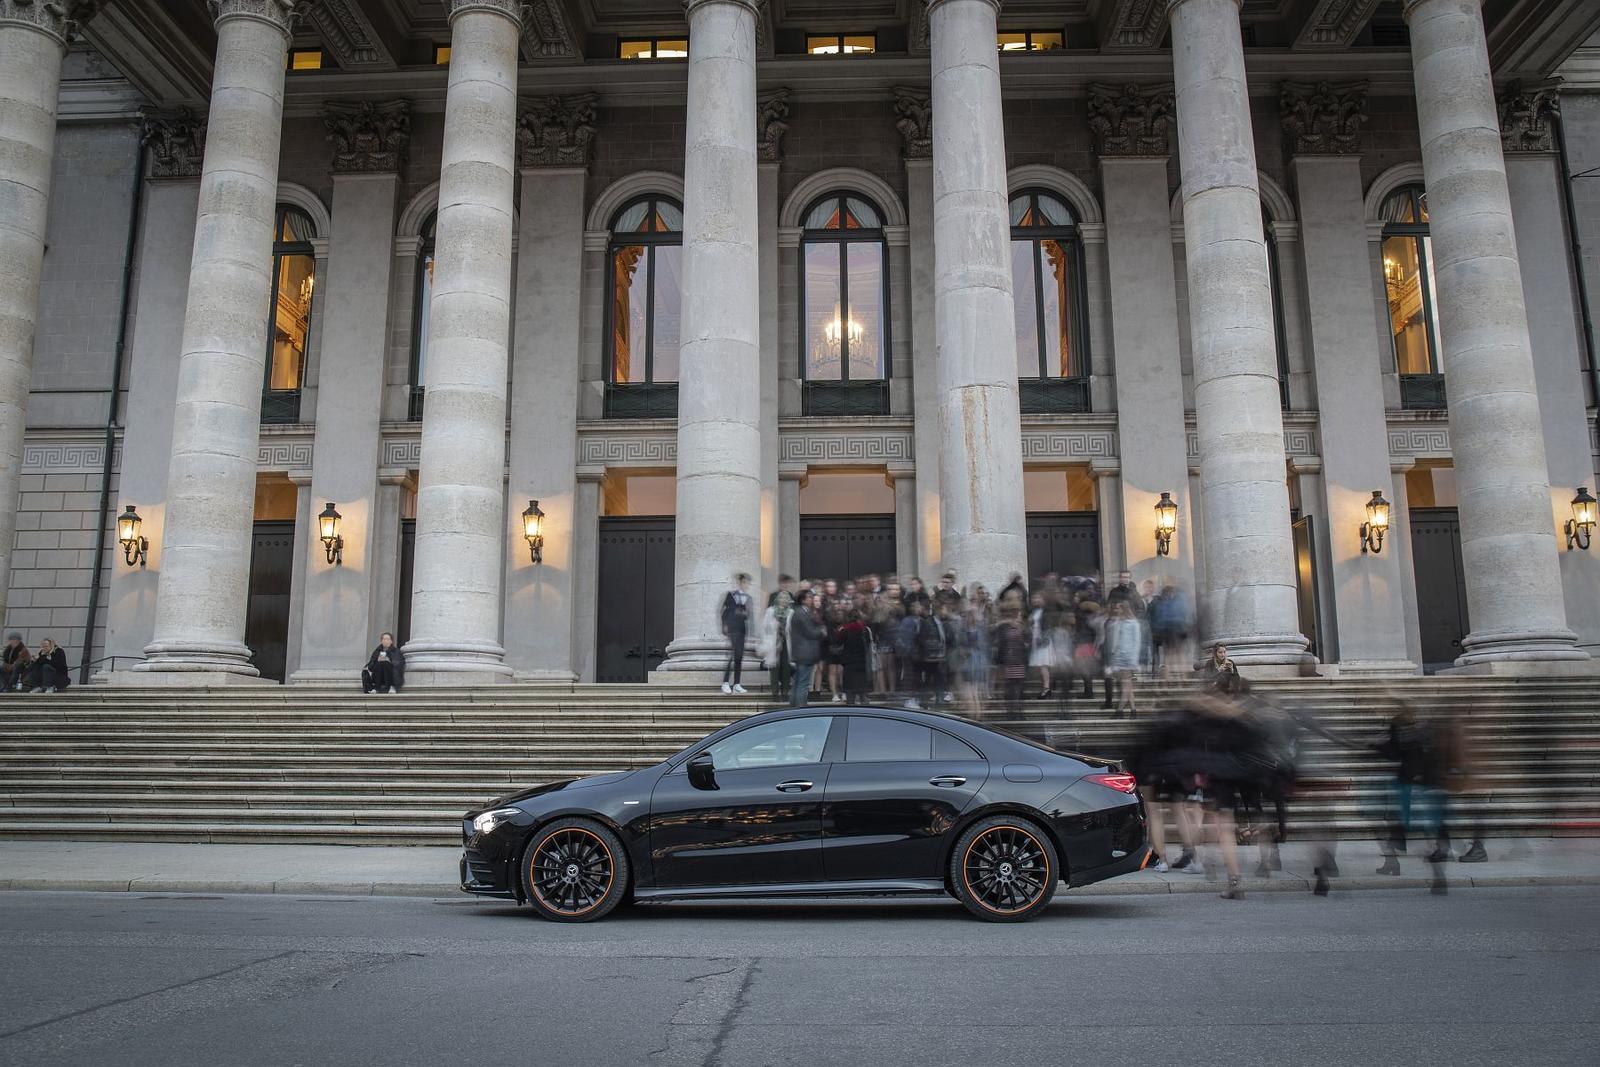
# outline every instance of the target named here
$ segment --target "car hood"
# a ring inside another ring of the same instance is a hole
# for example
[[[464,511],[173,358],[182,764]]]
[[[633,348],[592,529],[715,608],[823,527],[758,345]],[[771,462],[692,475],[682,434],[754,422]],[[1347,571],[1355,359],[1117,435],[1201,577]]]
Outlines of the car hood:
[[[489,809],[514,805],[547,794],[559,791],[588,788],[622,781],[638,773],[637,769],[556,781],[538,785],[497,798],[488,805]]]

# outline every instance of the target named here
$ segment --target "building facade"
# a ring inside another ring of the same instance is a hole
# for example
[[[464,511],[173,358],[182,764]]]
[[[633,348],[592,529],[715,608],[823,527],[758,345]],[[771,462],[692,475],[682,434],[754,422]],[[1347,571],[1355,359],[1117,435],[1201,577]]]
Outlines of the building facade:
[[[698,679],[724,655],[714,607],[733,576],[956,573],[997,590],[1014,574],[1130,572],[1195,590],[1202,635],[1258,669],[1411,674],[1426,669],[1587,671],[1600,644],[1600,558],[1569,520],[1597,480],[1596,368],[1589,288],[1600,243],[1600,12],[1590,4],[1462,0],[1077,0],[1073,2],[594,0],[0,0],[0,578],[7,628],[58,639],[110,679],[155,684],[348,680],[386,629],[406,644],[413,683]],[[119,544],[118,519],[133,508],[138,539]],[[1388,503],[1386,531],[1370,529],[1375,494]],[[1176,516],[1170,540],[1156,534],[1161,502]],[[524,536],[536,500],[542,542]]]

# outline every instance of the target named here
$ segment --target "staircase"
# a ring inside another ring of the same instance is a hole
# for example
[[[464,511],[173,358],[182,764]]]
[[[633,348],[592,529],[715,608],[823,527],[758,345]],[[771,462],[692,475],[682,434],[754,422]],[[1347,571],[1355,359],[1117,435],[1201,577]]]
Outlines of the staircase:
[[[727,723],[768,706],[704,689],[599,686],[513,687],[363,697],[345,690],[298,687],[246,687],[187,692],[74,687],[63,694],[0,696],[0,837],[213,842],[449,845],[459,841],[460,814],[496,796],[540,781],[650,765]],[[1483,763],[1479,791],[1464,802],[1494,835],[1600,834],[1600,711],[1593,682],[1577,680],[1427,678],[1399,682],[1313,679],[1274,683],[1258,690],[1343,737],[1365,742],[1380,739],[1399,695],[1421,713],[1463,713]],[[1291,809],[1292,829],[1298,836],[1371,836],[1379,824],[1388,765],[1315,735],[1303,735],[1303,789]],[[1078,699],[1070,708],[1034,699],[1018,717],[994,711],[995,722],[1067,749],[1114,756],[1125,750],[1137,725],[1108,717],[1096,701]],[[1184,699],[1193,684],[1144,684],[1140,705],[1148,709]]]

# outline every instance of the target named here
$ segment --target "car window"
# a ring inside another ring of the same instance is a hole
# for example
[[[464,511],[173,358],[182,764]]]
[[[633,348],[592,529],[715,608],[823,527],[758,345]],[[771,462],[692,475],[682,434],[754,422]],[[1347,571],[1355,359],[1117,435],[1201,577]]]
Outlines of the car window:
[[[948,760],[981,760],[982,756],[967,743],[951,735],[935,730],[933,734],[933,758]]]
[[[933,731],[927,727],[898,720],[868,716],[852,716],[850,722],[846,746],[846,760],[851,762],[925,760],[930,759]]]
[[[831,717],[819,716],[788,719],[765,723],[736,733],[709,746],[715,770],[728,770],[820,762],[831,724]]]

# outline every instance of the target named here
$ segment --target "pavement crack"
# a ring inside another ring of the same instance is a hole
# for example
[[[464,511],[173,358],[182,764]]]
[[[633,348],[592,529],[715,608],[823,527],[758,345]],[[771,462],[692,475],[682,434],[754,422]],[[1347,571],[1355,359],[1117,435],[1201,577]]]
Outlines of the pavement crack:
[[[734,996],[732,1006],[725,1014],[712,1038],[711,1049],[705,1061],[705,1067],[721,1067],[725,1044],[738,1019],[748,1004],[748,995],[760,958],[753,958],[744,965],[744,973]]]

